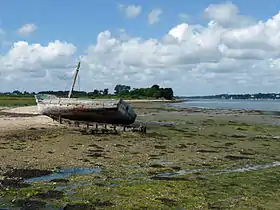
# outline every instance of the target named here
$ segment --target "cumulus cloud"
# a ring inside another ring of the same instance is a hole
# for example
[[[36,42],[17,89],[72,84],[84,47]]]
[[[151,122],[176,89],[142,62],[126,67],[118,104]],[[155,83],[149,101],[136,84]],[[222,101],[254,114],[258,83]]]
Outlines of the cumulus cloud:
[[[26,24],[22,26],[17,30],[17,33],[20,35],[26,36],[30,35],[34,32],[36,31],[37,27],[35,24]]]
[[[261,86],[269,83],[265,82],[275,77],[280,78],[277,74],[275,69],[280,69],[279,53],[280,33],[278,27],[280,27],[280,13],[265,22],[260,22],[252,25],[234,28],[229,28],[211,20],[207,26],[197,25],[192,25],[184,23],[174,27],[160,39],[151,39],[145,40],[139,37],[131,37],[126,40],[120,40],[117,36],[113,36],[110,31],[106,31],[99,34],[96,44],[90,46],[88,50],[88,54],[82,58],[84,63],[88,65],[89,73],[90,71],[97,81],[113,81],[105,78],[107,74],[114,78],[115,83],[125,82],[135,86],[151,85],[157,83],[174,87],[178,94],[202,94],[222,92],[267,91],[271,90],[272,86]],[[129,79],[125,81],[124,76]],[[258,85],[254,84],[258,81]]]
[[[156,23],[160,21],[160,15],[163,13],[161,9],[157,8],[155,9],[153,9],[148,15],[148,21],[150,25],[151,23],[151,25]]]
[[[120,7],[121,11],[123,11],[127,18],[135,18],[140,15],[141,11],[142,11],[142,7],[139,5],[128,5],[126,6],[122,4],[119,4],[119,9]]]
[[[48,88],[52,88],[53,81],[59,83],[58,76],[65,75],[70,74],[74,67],[73,62],[75,62],[73,55],[74,55],[76,51],[76,47],[72,44],[67,43],[59,41],[51,42],[46,46],[42,46],[41,44],[30,44],[23,41],[15,42],[7,54],[0,56],[0,72],[1,74],[0,83],[4,84],[8,82],[10,83],[9,87],[14,89],[16,85],[23,84],[20,89],[28,88],[31,89],[37,87],[41,88],[46,85]],[[28,87],[30,83],[29,82],[36,84],[36,86]],[[1,84],[0,88],[7,89],[7,87],[1,87]],[[44,84],[40,83],[40,78]],[[53,86],[54,88],[57,84]]]
[[[216,4],[212,4],[207,7],[204,11],[204,16],[210,20],[214,21],[221,25],[225,27],[231,27],[246,26],[252,24],[253,22],[252,18],[245,16],[239,14],[239,10],[237,6],[230,2],[225,2],[227,3]]]
[[[116,84],[126,84],[136,88],[158,84],[165,87],[172,87],[177,95],[195,95],[233,92],[265,92],[276,91],[280,89],[280,34],[280,12],[267,20],[241,25],[230,21],[230,17],[218,16],[211,16],[207,25],[183,23],[173,27],[159,38],[144,39],[140,37],[132,37],[122,29],[120,34],[113,34],[108,30],[99,33],[95,42],[89,46],[85,54],[78,57],[82,62],[80,74],[80,81],[81,89],[89,91],[97,88],[102,89],[107,87],[112,90]],[[40,90],[44,88],[55,89],[68,89],[71,82],[76,60],[76,48],[73,44],[56,41],[45,46],[23,42],[16,42],[7,53],[0,56],[0,87],[3,91],[5,87],[14,88],[16,84],[21,87],[27,87],[34,90]],[[240,17],[235,5],[229,12],[231,17]]]

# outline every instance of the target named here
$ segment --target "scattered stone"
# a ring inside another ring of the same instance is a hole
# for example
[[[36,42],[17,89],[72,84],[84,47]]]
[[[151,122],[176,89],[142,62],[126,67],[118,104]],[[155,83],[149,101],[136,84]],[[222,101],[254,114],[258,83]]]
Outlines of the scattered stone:
[[[236,129],[241,131],[245,131],[249,129],[238,127]]]
[[[219,153],[219,151],[215,150],[199,149],[198,148],[197,152],[202,153]]]
[[[4,177],[4,178],[0,180],[0,189],[3,188],[11,187],[16,188],[21,188],[28,187],[31,185],[29,184],[24,182],[22,179],[18,178],[10,178]]]
[[[232,160],[238,160],[251,159],[250,157],[242,156],[230,155],[225,156],[224,158]]]
[[[16,177],[26,179],[31,178],[44,176],[52,174],[52,171],[48,170],[31,169],[13,169],[9,171],[8,170],[5,174],[4,172],[4,176],[11,177],[9,178]]]
[[[166,149],[166,146],[164,145],[155,145],[155,149]]]
[[[159,180],[174,181],[189,181],[192,179],[188,177],[184,177],[168,176],[152,176],[151,179],[154,180]]]
[[[88,157],[95,157],[96,158],[101,157],[105,157],[105,153],[101,152],[90,152],[92,153],[88,153]]]
[[[91,149],[87,151],[95,153],[101,153],[105,151],[101,149]]]
[[[102,187],[107,186],[103,183],[95,183],[96,186],[98,186]]]
[[[251,150],[247,149],[249,150],[244,150],[242,149],[239,153],[243,155],[254,155],[257,153],[255,151]]]
[[[232,142],[228,142],[224,144],[226,147],[232,146],[237,143]]]
[[[34,194],[34,198],[45,199],[60,199],[64,197],[64,192],[55,190],[50,190],[44,193],[44,192],[37,193],[35,196]]]
[[[155,168],[165,168],[165,166],[161,164],[153,164],[148,167]]]
[[[180,145],[176,146],[176,148],[183,149],[188,148],[186,144],[178,144]]]
[[[265,139],[269,138],[269,136],[263,135],[256,135],[255,138],[258,139]]]
[[[243,134],[234,134],[230,137],[235,138],[244,138],[248,136],[244,134]]]
[[[109,201],[103,201],[105,202],[101,201],[98,200],[94,202],[93,201],[92,205],[98,207],[107,207],[115,205],[111,202]]]
[[[127,147],[125,145],[121,144],[114,144],[115,147]]]
[[[187,144],[187,145],[194,146],[198,145],[197,144],[196,142],[190,142],[188,143]]]
[[[134,155],[139,154],[141,153],[137,151],[131,151],[130,154],[136,154]]]
[[[28,199],[21,199],[17,200],[13,202],[14,204],[22,209],[29,210],[41,209],[45,207],[46,206],[46,202],[38,200]]]
[[[171,168],[175,170],[181,170],[181,167],[179,166],[172,166]]]
[[[62,183],[67,183],[70,181],[68,179],[58,178],[56,179],[49,180],[51,181],[49,182]]]

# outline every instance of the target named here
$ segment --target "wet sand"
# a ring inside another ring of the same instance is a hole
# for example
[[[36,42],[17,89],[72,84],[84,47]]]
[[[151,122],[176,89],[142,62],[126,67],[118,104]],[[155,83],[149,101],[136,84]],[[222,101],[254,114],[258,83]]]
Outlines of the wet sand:
[[[257,179],[259,183],[264,185],[261,189],[268,193],[279,193],[275,188],[280,188],[279,184],[270,185],[270,181],[279,176],[280,146],[280,128],[277,116],[262,115],[258,112],[235,111],[229,110],[208,110],[192,108],[180,108],[160,103],[138,103],[133,105],[138,115],[137,120],[148,123],[147,134],[129,133],[122,133],[118,135],[83,135],[75,129],[53,122],[50,118],[38,115],[35,107],[29,107],[0,110],[0,166],[3,176],[12,179],[17,174],[22,177],[32,174],[36,170],[37,177],[40,172],[48,174],[60,169],[100,169],[100,173],[91,173],[78,176],[74,175],[61,180],[64,184],[47,181],[42,183],[24,187],[1,191],[0,181],[0,204],[2,195],[4,205],[24,205],[22,204],[11,204],[9,200],[27,199],[23,202],[43,202],[47,205],[63,207],[75,201],[98,208],[106,206],[114,209],[147,207],[149,209],[176,207],[191,209],[197,208],[206,209],[210,206],[222,209],[232,206],[237,208],[255,208],[270,205],[272,209],[280,203],[280,199],[275,199],[275,196],[263,198],[262,193],[256,197],[255,192],[261,190],[255,184],[248,181]],[[236,186],[240,183],[239,189],[248,196],[245,200],[235,197],[242,192],[234,193],[230,184],[234,179]],[[43,199],[37,195],[53,189],[58,191],[54,201],[50,198]],[[212,174],[220,171],[229,173],[220,173],[218,181]],[[234,174],[243,170],[243,175],[238,176]],[[78,189],[72,190],[73,185],[79,185]]]

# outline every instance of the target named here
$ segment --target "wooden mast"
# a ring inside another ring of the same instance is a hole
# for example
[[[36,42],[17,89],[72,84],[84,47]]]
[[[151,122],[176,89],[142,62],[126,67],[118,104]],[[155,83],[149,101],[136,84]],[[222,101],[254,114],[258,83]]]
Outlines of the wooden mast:
[[[75,73],[73,82],[70,90],[68,96],[68,98],[70,98],[74,89],[75,84],[79,70],[80,66],[80,62],[79,61],[75,72]]]

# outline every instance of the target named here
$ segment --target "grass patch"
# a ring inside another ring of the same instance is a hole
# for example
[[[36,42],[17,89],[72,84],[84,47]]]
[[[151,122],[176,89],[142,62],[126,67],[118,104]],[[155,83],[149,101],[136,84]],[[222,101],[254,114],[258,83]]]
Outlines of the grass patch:
[[[26,97],[14,96],[0,96],[0,107],[14,107],[25,106],[36,105],[36,102],[34,97],[29,97],[31,96]]]

